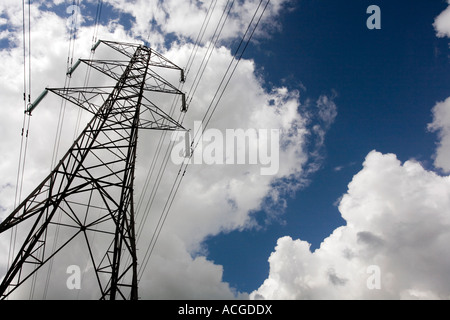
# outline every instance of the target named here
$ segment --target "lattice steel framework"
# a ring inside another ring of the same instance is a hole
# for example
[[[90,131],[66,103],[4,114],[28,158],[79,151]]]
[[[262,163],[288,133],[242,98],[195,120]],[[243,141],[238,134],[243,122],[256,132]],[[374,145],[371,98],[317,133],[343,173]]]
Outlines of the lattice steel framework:
[[[82,62],[115,80],[116,84],[110,87],[49,88],[47,89],[95,115],[51,173],[0,225],[0,234],[18,225],[27,223],[29,230],[22,243],[0,286],[0,298],[5,299],[20,286],[73,241],[85,243],[99,289],[101,299],[138,299],[137,268],[137,259],[135,237],[135,221],[133,199],[135,166],[138,131],[142,129],[173,130],[184,130],[181,126],[147,97],[148,91],[179,95],[182,112],[186,110],[185,95],[157,73],[158,68],[173,69],[181,72],[181,81],[185,81],[183,70],[155,51],[142,45],[107,41],[100,41],[127,57],[126,61],[118,60],[80,60]],[[49,245],[51,237],[53,248]]]

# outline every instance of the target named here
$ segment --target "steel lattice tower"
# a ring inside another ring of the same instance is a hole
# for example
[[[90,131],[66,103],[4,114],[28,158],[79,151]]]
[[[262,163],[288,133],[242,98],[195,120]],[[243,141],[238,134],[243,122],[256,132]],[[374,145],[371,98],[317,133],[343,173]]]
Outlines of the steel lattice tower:
[[[133,199],[135,166],[138,132],[145,129],[170,130],[185,130],[145,95],[151,91],[179,95],[182,112],[186,110],[185,95],[156,72],[158,68],[172,69],[181,72],[181,81],[185,81],[183,70],[155,51],[142,45],[99,40],[92,50],[102,43],[121,53],[127,60],[80,60],[67,74],[71,74],[81,61],[115,80],[116,85],[108,87],[53,88],[47,89],[93,114],[92,119],[54,169],[42,182],[0,225],[0,234],[20,224],[26,225],[29,231],[24,237],[20,249],[11,264],[0,286],[0,298],[5,299],[61,251],[71,249],[71,242],[84,243],[99,289],[101,299],[138,299],[137,268],[137,259],[135,237],[135,221]],[[50,237],[56,245],[50,246]],[[31,104],[29,112],[33,109]]]

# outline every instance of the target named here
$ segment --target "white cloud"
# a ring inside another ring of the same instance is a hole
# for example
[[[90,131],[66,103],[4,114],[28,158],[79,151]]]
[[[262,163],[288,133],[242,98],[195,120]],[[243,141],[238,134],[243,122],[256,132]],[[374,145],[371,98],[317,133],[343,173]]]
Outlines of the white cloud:
[[[159,49],[164,43],[164,35],[173,35],[183,41],[188,40],[195,41],[201,29],[209,8],[214,8],[208,19],[211,26],[204,31],[203,44],[210,40],[215,31],[217,23],[225,18],[224,12],[228,12],[230,2],[223,0],[210,2],[206,1],[186,1],[170,0],[166,1],[148,0],[129,1],[125,0],[108,0],[107,2],[117,11],[132,14],[135,18],[131,31],[134,36],[145,39],[149,38],[152,46]],[[242,35],[245,31],[247,26],[260,2],[259,0],[235,1],[228,17],[226,27],[222,30],[221,37],[222,41],[228,41]],[[276,18],[291,0],[276,0],[270,2],[257,33],[260,36],[268,36],[273,29],[279,28]],[[262,12],[264,3],[259,12]]]
[[[433,122],[428,126],[429,130],[433,131],[437,131],[440,139],[439,145],[437,149],[434,164],[438,168],[439,168],[445,171],[443,172],[450,173],[450,97],[445,100],[445,101],[437,103],[432,111],[433,115]]]
[[[268,277],[259,289],[251,294],[251,298],[280,299],[424,299],[450,299],[448,248],[447,244],[450,239],[450,216],[447,211],[450,206],[450,177],[441,177],[422,168],[418,163],[410,161],[401,164],[392,153],[384,155],[374,151],[367,156],[364,167],[353,179],[347,192],[340,202],[339,209],[347,224],[337,229],[321,244],[320,248],[312,252],[307,242],[286,237],[279,239],[275,250],[269,258],[270,272]],[[370,267],[376,265],[380,270],[380,289],[370,290],[367,285],[372,275]]]
[[[269,93],[263,89],[260,78],[255,74],[255,66],[252,60],[242,60],[210,124],[211,128],[222,130],[232,128],[281,129],[280,169],[276,176],[260,176],[260,167],[252,165],[194,166],[189,167],[146,272],[141,280],[141,298],[221,298],[244,297],[222,281],[223,268],[207,260],[202,243],[206,237],[223,232],[254,227],[256,223],[251,213],[269,207],[283,207],[283,194],[297,188],[305,174],[304,167],[309,158],[305,145],[310,133],[309,122],[298,110],[300,103],[299,93],[285,88],[274,88]],[[23,111],[22,94],[22,69],[21,29],[10,27],[17,47],[0,49],[2,64],[0,81],[5,84],[0,90],[0,100],[4,103],[0,109],[1,151],[3,158],[0,168],[3,183],[0,187],[0,214],[3,219],[13,208]],[[68,50],[66,17],[60,17],[49,11],[40,11],[33,5],[32,51],[33,79],[33,99],[48,85],[54,87],[62,86],[65,76]],[[49,94],[33,115],[29,139],[23,196],[27,194],[47,175],[50,167],[52,149],[61,100]],[[192,30],[198,30],[204,8],[195,6],[188,2],[177,2],[179,9],[174,2],[110,1],[115,8],[135,15],[134,35],[148,31],[144,11],[153,10],[154,19],[163,33],[176,32],[179,37],[192,37]],[[194,121],[201,119],[232,57],[230,49],[218,47],[214,51],[208,68],[192,102],[184,124],[191,129]],[[138,246],[142,255],[146,250],[178,168],[169,163]],[[141,134],[137,166],[136,189],[143,185],[146,173],[159,137],[155,132]],[[238,2],[241,7],[232,18],[224,38],[228,40],[241,32],[256,1]],[[59,153],[60,157],[71,144],[77,117],[78,108],[68,105],[66,109],[63,136]],[[134,42],[129,32],[114,21],[100,27],[99,36],[111,40]],[[81,27],[76,41],[74,58],[86,58],[90,52],[93,27]],[[165,55],[180,66],[185,65],[192,49],[192,43],[174,45],[168,50],[162,47]],[[52,277],[52,282],[58,289],[49,294],[48,298],[74,297],[64,287],[66,276],[64,267],[55,268],[59,273]],[[261,29],[267,31],[285,1],[272,1]],[[185,9],[192,13],[192,26],[186,29],[178,16]],[[7,11],[19,18],[15,23],[11,17],[10,24],[20,28],[20,4],[15,4]],[[80,68],[71,81],[71,86],[84,79],[84,72]],[[199,49],[197,59],[192,68],[196,70],[206,50],[206,45]],[[102,84],[103,78],[92,73],[89,85]],[[321,96],[321,110],[325,111],[331,100]],[[86,297],[91,297],[90,279],[87,275],[83,285],[89,289]],[[5,258],[9,246],[1,246],[0,255]],[[5,270],[6,259],[1,258],[0,273]],[[75,246],[73,251],[84,257],[82,249]],[[189,88],[193,77],[188,77],[185,88]],[[9,235],[2,235],[1,242],[9,241]],[[107,51],[99,48],[96,57]],[[145,216],[140,211],[138,220]],[[75,263],[72,256],[68,261]],[[329,123],[328,115],[324,122]],[[170,8],[171,16],[166,14]]]
[[[165,231],[156,252],[150,261],[148,267],[149,272],[146,275],[140,282],[140,296],[144,299],[219,299],[244,299],[249,298],[247,294],[238,293],[227,284],[222,281],[223,270],[222,266],[216,265],[201,255],[193,257],[189,254],[181,240],[175,236],[170,236]]]
[[[335,120],[337,116],[337,108],[334,102],[330,97],[324,95],[320,97],[319,98],[316,104],[318,109],[318,114],[320,118],[325,124],[325,128],[328,129]]]
[[[437,33],[438,38],[439,37],[450,37],[450,1],[448,1],[449,5],[446,10],[445,10],[437,17],[436,18],[433,25]]]

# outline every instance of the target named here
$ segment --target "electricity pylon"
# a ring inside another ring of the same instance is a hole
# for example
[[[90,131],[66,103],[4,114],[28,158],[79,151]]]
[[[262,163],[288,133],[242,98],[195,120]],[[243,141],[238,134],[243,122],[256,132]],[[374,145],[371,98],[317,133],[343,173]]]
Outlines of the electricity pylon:
[[[5,299],[47,263],[64,250],[79,250],[79,244],[84,242],[99,290],[100,299],[138,299],[137,262],[133,195],[138,131],[145,129],[170,130],[184,130],[182,126],[174,120],[147,97],[148,93],[158,92],[180,96],[181,111],[186,111],[185,95],[155,71],[159,68],[178,70],[181,74],[181,81],[185,81],[183,70],[155,51],[142,45],[108,41],[100,41],[91,49],[94,50],[102,43],[121,53],[127,60],[80,60],[66,73],[70,76],[80,63],[84,63],[117,81],[112,87],[47,88],[45,92],[52,92],[95,115],[54,169],[44,180],[0,225],[0,234],[20,224],[28,226],[20,249],[8,269],[0,286],[0,298]],[[43,95],[28,109],[29,114],[42,99]]]

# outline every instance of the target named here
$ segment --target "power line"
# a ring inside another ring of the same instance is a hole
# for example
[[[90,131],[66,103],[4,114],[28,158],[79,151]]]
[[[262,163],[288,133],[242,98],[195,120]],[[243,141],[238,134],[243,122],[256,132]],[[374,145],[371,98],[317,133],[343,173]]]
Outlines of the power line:
[[[187,171],[188,166],[193,155],[193,152],[198,144],[198,141],[189,157],[189,159],[186,163],[181,165],[177,176],[172,186],[171,190],[164,207],[160,219],[161,222],[158,222],[159,227],[154,233],[150,244],[146,251],[143,261],[139,270],[139,282],[149,262],[149,261],[159,237],[162,229],[165,223],[173,203],[182,181]],[[267,0],[265,5],[243,48],[237,59],[234,55],[226,72],[223,77],[214,97],[211,102],[210,106],[205,114],[204,120],[213,103],[218,93],[221,90],[219,97],[214,106],[206,124],[204,127],[204,131],[209,123],[218,105],[236,70],[238,65],[242,58],[270,2],[270,0]],[[236,51],[238,52],[252,26],[258,12],[264,0],[261,0],[250,22],[246,32],[243,36],[240,44]],[[225,80],[232,65],[235,60],[237,61],[222,90],[220,89]],[[194,144],[193,140],[192,144]]]
[[[199,45],[203,39],[203,38],[208,27],[212,16],[216,7],[217,3],[218,0],[214,0],[216,1],[211,1],[210,5],[206,14],[206,15],[196,39],[194,47],[192,51],[191,52],[190,56],[186,65],[186,76],[189,74],[195,57],[198,51]]]
[[[138,240],[143,229],[157,192],[166,167],[169,153],[174,143],[170,143],[167,147],[165,155],[157,174],[156,182],[153,186],[152,190],[148,199],[146,207],[144,211],[144,216],[138,228],[137,236]],[[197,39],[186,66],[186,75],[189,73],[198,50],[199,44],[203,39],[203,37],[207,29],[216,6],[217,0],[213,3],[212,1],[206,14],[201,28],[198,34]],[[221,31],[226,20],[222,21],[227,11],[230,1],[228,0],[226,5],[223,10],[221,18],[218,22],[214,32],[211,37],[210,44],[207,51],[204,55],[202,62],[196,74],[193,84],[200,82],[201,78],[198,77],[203,67],[203,73],[210,59],[208,58],[205,65],[205,59],[210,50],[209,57],[210,57],[213,50],[211,50],[211,44],[216,43],[220,35],[217,35],[218,28],[222,24]],[[158,160],[161,152],[162,142],[168,133],[164,131],[161,135],[156,152],[149,170],[141,197],[137,204],[139,209],[142,203],[141,199],[146,192],[150,178],[153,174],[157,160]],[[173,114],[176,101],[180,97],[175,97],[169,114],[172,116]],[[227,15],[228,16],[234,1],[233,1]],[[192,87],[191,88],[187,95],[191,95]],[[180,115],[177,121],[180,121],[182,115]],[[181,86],[184,87],[184,81]]]
[[[192,88],[195,83],[199,84],[201,80],[214,48],[218,40],[228,17],[231,11],[234,1],[228,0],[223,10],[220,20],[218,21],[213,34],[209,43],[208,49],[205,53],[198,69],[191,89],[187,94],[192,96]],[[154,200],[159,189],[160,184],[168,163],[170,153],[175,142],[173,140],[167,147],[164,157],[159,168],[155,183],[148,199],[143,218],[140,222],[138,227],[137,238],[139,240],[154,202]],[[216,7],[217,0],[213,3],[211,3],[206,14],[201,28],[197,37],[197,39],[186,66],[187,74],[189,74],[198,50],[199,44],[202,41]],[[159,157],[161,152],[162,144],[161,144],[167,133],[163,132],[160,139],[156,153],[154,157],[148,174],[141,197],[138,203],[139,208],[142,203],[141,200],[145,193],[148,186],[148,182],[153,174],[155,168],[154,165]],[[152,236],[151,243],[152,243],[163,221],[163,213],[162,211]],[[185,115],[184,113],[176,120],[182,124],[184,120]],[[170,114],[173,115],[173,109],[171,109]],[[183,81],[182,86],[183,87],[185,83]]]
[[[212,54],[217,44],[226,22],[227,21],[233,7],[235,0],[232,1],[228,0],[224,8],[223,12],[209,43],[208,48],[203,58],[191,87],[189,94],[190,97],[189,104],[191,103],[200,82],[203,76]]]
[[[218,21],[213,34],[211,37],[208,48],[204,55],[201,63],[199,67],[188,95],[191,95],[192,89],[195,83],[199,84],[210,58],[214,48],[220,36],[222,30],[234,4],[234,1],[228,0],[223,10],[220,20]],[[174,142],[172,141],[167,147],[164,158],[162,162],[157,175],[156,182],[154,185],[145,209],[145,215],[139,226],[137,236],[138,234],[138,240],[143,229],[157,192],[163,175],[167,166],[171,149],[173,148]],[[210,21],[213,12],[212,10],[210,15],[206,14],[204,22],[207,20],[206,26],[203,31],[200,30],[199,34],[203,34],[198,42],[197,40],[196,47],[202,38]],[[152,242],[162,220],[163,213],[161,215],[152,237]],[[159,156],[161,149],[157,149],[157,158]],[[183,118],[180,123],[183,123],[185,115],[183,113]],[[163,133],[161,139],[165,137],[166,133]],[[180,121],[181,114],[178,120]],[[191,66],[187,69],[190,70]],[[193,58],[191,64],[193,64]],[[189,61],[187,65],[189,67]]]
[[[31,99],[31,62],[32,58],[31,45],[31,1],[29,0],[27,6],[25,2],[27,0],[22,0],[22,30],[23,62],[23,93],[24,109],[19,156],[14,202],[14,209],[21,200],[21,193],[22,195],[25,168],[31,118],[26,112]],[[11,239],[9,249],[7,266],[10,267],[11,260],[15,253],[15,249],[17,237],[17,229],[13,228],[11,232]],[[28,8],[28,14],[26,14],[26,8]],[[27,40],[27,32],[28,34],[28,43]],[[27,51],[28,53],[28,60],[27,57]]]
[[[198,33],[194,46],[191,51],[189,58],[186,64],[185,70],[185,77],[187,77],[190,72],[192,66],[198,51],[199,45],[202,41],[205,33],[209,25],[210,21],[215,9],[218,0],[214,0],[216,1],[211,1],[206,13],[201,27]],[[154,155],[145,180],[144,186],[139,199],[137,203],[136,212],[139,212],[141,207],[144,196],[147,192],[148,186],[155,169],[156,164],[159,158],[161,151],[167,132],[162,132]],[[169,116],[173,116],[174,108],[179,98],[180,97],[176,96],[173,101],[172,106],[169,112]],[[145,215],[142,222],[138,228],[138,238],[147,218],[147,215]],[[152,196],[158,188],[154,185],[151,193],[149,199],[155,198]],[[148,212],[148,208],[152,206],[148,200],[145,212],[149,213]],[[185,82],[182,82],[180,90],[183,90]],[[150,36],[151,30],[150,31],[147,40],[148,41]],[[180,119],[178,117],[178,122]]]

